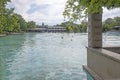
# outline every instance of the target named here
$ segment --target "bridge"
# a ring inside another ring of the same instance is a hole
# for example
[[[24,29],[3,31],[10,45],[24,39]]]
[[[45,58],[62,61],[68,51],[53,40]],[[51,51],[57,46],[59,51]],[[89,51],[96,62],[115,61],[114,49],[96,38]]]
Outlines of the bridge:
[[[42,32],[40,33],[45,32],[51,32],[55,33],[60,32],[60,33],[67,32],[66,28],[61,26],[56,26],[52,27],[39,27],[31,29],[28,29],[25,31],[30,32]]]

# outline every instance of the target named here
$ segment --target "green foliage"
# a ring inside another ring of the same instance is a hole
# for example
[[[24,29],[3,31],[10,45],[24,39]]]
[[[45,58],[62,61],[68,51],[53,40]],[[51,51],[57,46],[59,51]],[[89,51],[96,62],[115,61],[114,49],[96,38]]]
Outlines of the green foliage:
[[[87,30],[87,23],[88,25],[87,21],[82,21],[81,24],[76,24],[71,22],[67,22],[61,23],[61,26],[66,27],[67,31],[70,32],[76,32],[74,33],[82,32],[86,32]]]
[[[6,19],[5,14],[6,10],[5,5],[8,4],[6,3],[11,1],[9,0],[0,0],[0,33],[2,33],[4,29],[4,27],[6,23]]]
[[[107,7],[105,8],[111,9],[115,8],[120,7],[120,0],[68,0],[66,4],[66,7],[63,13],[64,17],[69,19],[71,21],[75,21],[79,20],[84,17],[86,17],[89,12],[94,13],[102,13],[102,7]]]
[[[80,26],[81,28],[80,27],[81,32],[87,32],[87,25],[88,23],[83,21],[84,22],[81,22]]]
[[[80,32],[80,30],[78,26],[74,26],[73,28],[73,32],[76,33]]]
[[[120,26],[120,17],[116,17],[114,18],[115,24],[115,26]]]
[[[33,21],[29,21],[27,24],[27,28],[35,28],[36,27],[36,23]]]
[[[61,24],[61,26],[66,27],[69,33],[70,32],[76,32],[74,33],[83,32],[87,32],[87,28],[88,22],[87,21],[83,21],[79,24],[77,24],[70,22],[72,23],[68,22],[65,22]],[[114,26],[120,26],[120,17],[115,17],[113,18],[108,18],[102,23],[103,31],[104,32],[112,30]]]
[[[24,31],[28,28],[33,28],[36,26],[34,21],[28,22],[28,25],[24,18],[20,15],[15,13],[14,11],[13,13],[14,9],[15,8],[8,9],[6,8],[7,2],[10,2],[10,0],[0,0],[0,33],[11,32],[20,32],[21,30],[25,30]],[[29,27],[28,26],[29,24]]]
[[[5,24],[4,28],[5,26],[4,31],[9,32],[19,32],[20,30],[20,26],[18,22],[19,18],[18,19],[17,15],[12,12],[9,13],[9,10],[6,16],[7,20],[6,26]]]
[[[4,15],[0,15],[0,33],[2,33],[4,29],[5,24],[6,26],[7,19]]]
[[[6,10],[6,6],[7,2],[10,2],[12,0],[0,0],[0,14],[4,14],[4,13]]]
[[[17,14],[15,14],[19,19],[18,20],[19,26],[20,24],[20,29],[22,30],[26,30],[27,28],[27,23],[21,15]]]
[[[72,32],[73,31],[72,26],[69,25],[67,28],[68,32]]]
[[[120,17],[114,17],[113,19],[111,18],[106,19],[103,23],[103,31],[106,32],[104,31],[109,31],[115,26],[120,26]]]

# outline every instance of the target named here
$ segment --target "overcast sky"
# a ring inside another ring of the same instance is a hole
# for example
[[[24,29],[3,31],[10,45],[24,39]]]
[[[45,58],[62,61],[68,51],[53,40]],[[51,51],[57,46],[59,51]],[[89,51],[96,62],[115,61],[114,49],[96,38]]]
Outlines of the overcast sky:
[[[63,22],[64,19],[62,13],[64,11],[65,3],[67,0],[12,0],[11,4],[10,2],[9,5],[6,7],[13,7],[15,8],[15,12],[22,15],[24,19],[28,21],[32,20],[36,22],[37,24],[41,24],[43,22],[48,25],[53,25],[58,24],[62,22]],[[108,11],[107,9],[104,9],[103,17],[103,21],[104,20],[109,17],[111,17],[120,16],[120,9],[116,9]]]

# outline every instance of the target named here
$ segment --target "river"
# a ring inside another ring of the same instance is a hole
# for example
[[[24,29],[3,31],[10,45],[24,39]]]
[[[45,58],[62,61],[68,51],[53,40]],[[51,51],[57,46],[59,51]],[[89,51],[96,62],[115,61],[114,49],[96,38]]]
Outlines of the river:
[[[87,34],[77,33],[76,34],[70,33],[71,34],[63,33],[24,33],[26,34],[16,35],[11,35],[4,37],[0,37],[0,80],[87,80],[87,78],[85,73],[83,70],[82,65],[86,65],[87,63],[87,52],[86,47],[88,43],[87,38]],[[103,38],[103,44],[105,45],[109,45],[120,46],[120,35],[104,35]]]

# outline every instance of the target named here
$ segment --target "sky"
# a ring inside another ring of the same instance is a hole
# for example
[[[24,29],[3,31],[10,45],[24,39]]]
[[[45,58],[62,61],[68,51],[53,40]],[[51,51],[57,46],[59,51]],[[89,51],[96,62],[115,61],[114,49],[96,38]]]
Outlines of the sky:
[[[46,25],[54,25],[59,24],[64,21],[64,16],[63,18],[62,12],[64,11],[65,5],[65,4],[67,0],[11,0],[11,3],[8,3],[7,7],[11,7],[16,9],[15,10],[14,12],[15,12],[23,16],[23,17],[26,21],[30,21],[32,20],[36,22],[36,23],[40,25],[43,21]],[[103,20],[104,20],[111,17],[112,18],[118,16],[120,16],[120,10],[118,7],[117,9],[111,10],[104,9],[103,16]]]

